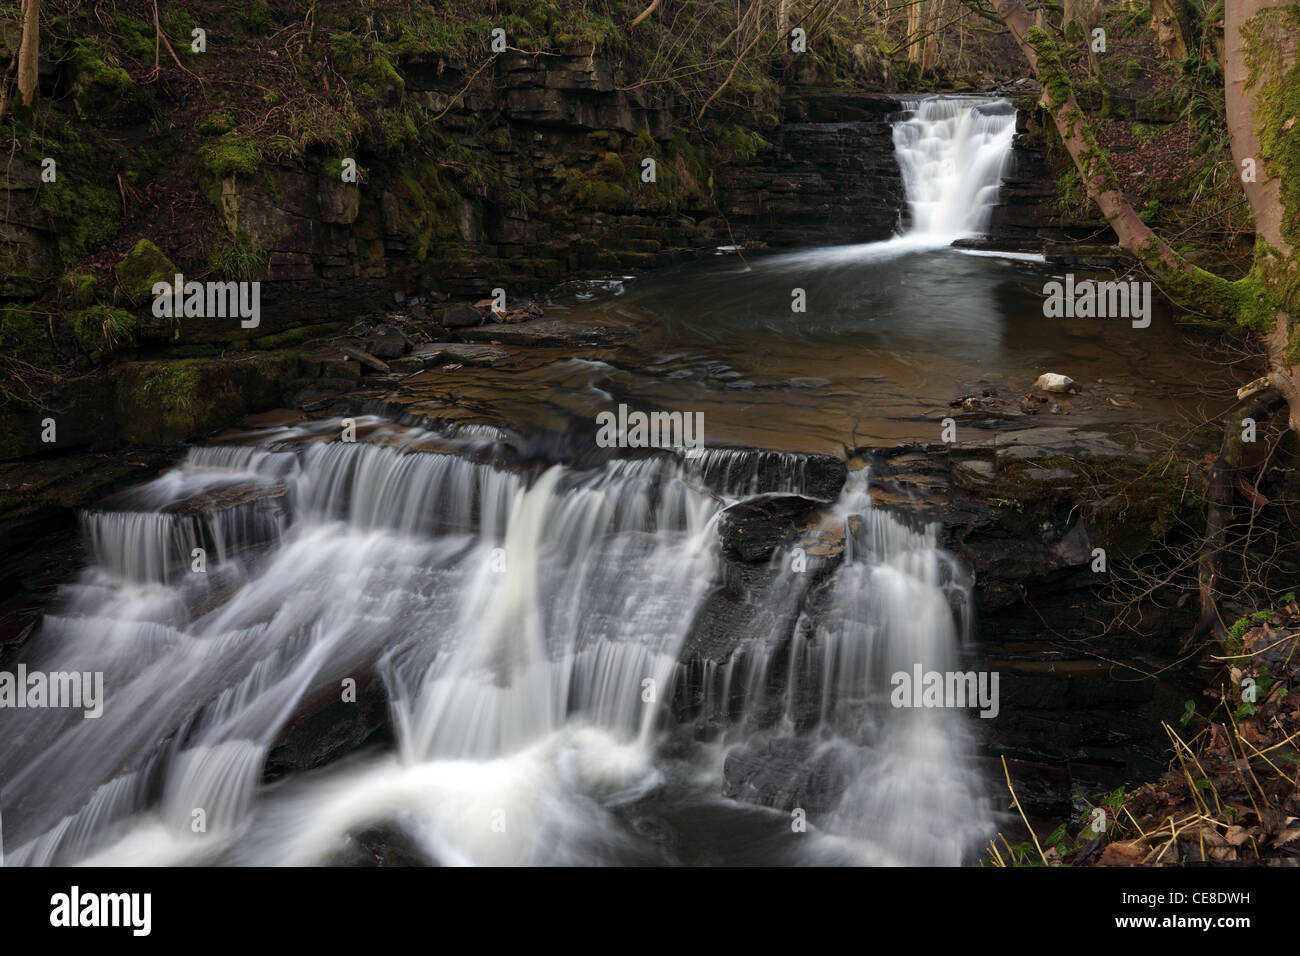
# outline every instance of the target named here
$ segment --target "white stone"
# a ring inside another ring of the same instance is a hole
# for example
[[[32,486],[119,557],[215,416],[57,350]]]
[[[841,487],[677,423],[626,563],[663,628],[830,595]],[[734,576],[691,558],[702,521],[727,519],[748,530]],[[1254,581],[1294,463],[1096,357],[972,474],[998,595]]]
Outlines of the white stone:
[[[1078,392],[1081,388],[1076,381],[1064,375],[1056,373],[1045,373],[1036,380],[1035,388],[1041,391],[1052,392]]]

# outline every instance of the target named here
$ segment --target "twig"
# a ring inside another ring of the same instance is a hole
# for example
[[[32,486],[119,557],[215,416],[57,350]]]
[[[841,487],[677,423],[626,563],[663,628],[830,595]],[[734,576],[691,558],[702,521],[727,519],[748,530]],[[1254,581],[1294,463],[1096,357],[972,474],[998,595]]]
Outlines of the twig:
[[[1001,759],[1008,788],[1011,794],[1012,804],[1019,813],[1045,866],[1049,864],[1033,829],[1028,820],[1018,800],[1011,782],[1004,754]]]

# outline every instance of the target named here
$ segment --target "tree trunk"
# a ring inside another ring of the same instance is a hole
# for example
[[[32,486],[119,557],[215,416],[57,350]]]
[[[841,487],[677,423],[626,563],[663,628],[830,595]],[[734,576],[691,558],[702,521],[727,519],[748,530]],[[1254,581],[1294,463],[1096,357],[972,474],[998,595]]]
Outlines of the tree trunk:
[[[39,12],[40,0],[23,0],[22,17],[22,31],[19,50],[17,84],[19,100],[23,106],[29,107],[34,106],[38,83],[39,36]]]
[[[1185,59],[1192,48],[1192,36],[1190,15],[1185,0],[1152,0],[1151,9],[1151,27],[1166,59],[1175,60]]]
[[[909,63],[920,63],[922,56],[922,47],[919,41],[922,27],[922,5],[925,0],[912,0],[907,8],[906,27],[907,59]]]
[[[1225,4],[1225,97],[1232,153],[1239,172],[1245,159],[1254,162],[1256,182],[1242,182],[1256,225],[1255,273],[1276,294],[1278,307],[1265,339],[1269,350],[1271,381],[1287,399],[1291,427],[1300,431],[1300,367],[1296,363],[1300,332],[1291,330],[1291,317],[1300,315],[1294,276],[1297,266],[1292,233],[1300,210],[1286,208],[1280,175],[1287,173],[1297,148],[1293,138],[1279,135],[1299,122],[1300,118],[1290,113],[1299,79],[1294,76],[1298,41],[1296,25],[1284,22],[1294,7],[1279,0],[1234,0]],[[1274,136],[1269,149],[1260,140],[1261,124]],[[1291,182],[1292,192],[1300,183]]]

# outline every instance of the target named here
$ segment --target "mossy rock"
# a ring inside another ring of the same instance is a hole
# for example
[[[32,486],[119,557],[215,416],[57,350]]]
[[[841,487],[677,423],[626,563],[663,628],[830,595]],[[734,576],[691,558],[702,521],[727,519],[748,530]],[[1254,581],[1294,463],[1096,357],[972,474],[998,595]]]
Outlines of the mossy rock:
[[[48,332],[48,324],[40,314],[20,307],[0,308],[0,353],[37,366],[47,367],[53,363],[54,355]]]
[[[234,130],[236,125],[234,118],[230,111],[225,109],[218,109],[200,119],[197,124],[198,132],[206,136],[221,136]]]
[[[143,303],[151,300],[154,283],[162,281],[171,283],[179,270],[157,246],[147,239],[141,239],[130,252],[113,269],[125,293],[133,302]]]
[[[283,382],[297,376],[301,357],[295,352],[282,351],[232,360],[201,359],[132,363],[122,366],[116,378],[115,402],[122,440],[136,444],[165,445],[196,439],[228,425],[249,412],[278,404]]]
[[[131,88],[132,80],[127,71],[115,62],[110,51],[95,38],[80,38],[73,44],[68,60],[72,96],[78,110],[85,114],[95,112],[109,106]]]
[[[87,353],[110,352],[131,343],[137,331],[139,321],[131,313],[105,305],[94,305],[73,314],[70,318],[73,333],[80,347]]]
[[[57,181],[44,186],[38,193],[38,204],[57,224],[56,240],[59,263],[67,265],[102,247],[115,237],[119,228],[121,213],[120,193],[112,179],[111,165],[106,167],[101,158],[97,161],[91,148],[84,145],[70,133],[62,144],[62,152],[54,155],[57,162]]]
[[[257,172],[260,161],[260,153],[256,144],[234,132],[227,132],[216,139],[206,143],[199,148],[199,158],[205,173],[211,178],[220,180],[237,175],[249,176]]]
[[[94,275],[87,273],[67,273],[60,281],[60,293],[64,300],[76,308],[83,309],[94,303],[97,289],[97,281]]]

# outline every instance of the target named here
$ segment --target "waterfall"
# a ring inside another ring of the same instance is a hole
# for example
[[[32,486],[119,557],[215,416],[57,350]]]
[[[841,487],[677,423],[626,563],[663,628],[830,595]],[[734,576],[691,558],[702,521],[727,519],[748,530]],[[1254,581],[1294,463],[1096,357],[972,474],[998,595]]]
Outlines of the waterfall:
[[[969,97],[937,96],[904,102],[907,113],[893,124],[895,155],[901,171],[911,220],[908,236],[950,240],[984,232],[1011,154],[1011,146],[1015,131],[1015,110],[1006,100]]]
[[[848,554],[826,580],[781,572],[790,556],[779,550],[769,572],[781,583],[752,592],[763,616],[711,672],[704,708],[727,725],[718,741],[694,745],[670,706],[685,677],[681,656],[728,575],[717,532],[722,509],[759,491],[800,491],[809,465],[797,456],[715,451],[699,462],[669,456],[523,468],[488,459],[489,440],[396,426],[368,417],[357,424],[369,441],[337,442],[337,421],[267,430],[256,444],[193,449],[179,467],[83,516],[91,563],[59,595],[20,658],[29,670],[101,671],[107,696],[100,719],[56,709],[9,710],[0,749],[1,806],[9,864],[314,864],[336,862],[368,827],[399,829],[427,860],[450,864],[677,862],[646,835],[660,808],[687,800],[734,817],[736,853],[768,833],[774,862],[960,864],[991,826],[967,714],[950,710],[897,710],[888,705],[891,672],[957,668],[968,585],[928,531],[912,531],[872,506],[860,472],[827,512],[848,530]],[[268,755],[296,714],[375,673],[385,689],[392,740],[273,786],[262,781]],[[795,776],[831,763],[840,786],[793,845],[788,814],[767,795],[724,791],[719,764],[766,760],[765,754],[798,754]],[[196,573],[189,562],[193,549],[208,549],[208,568]]]

